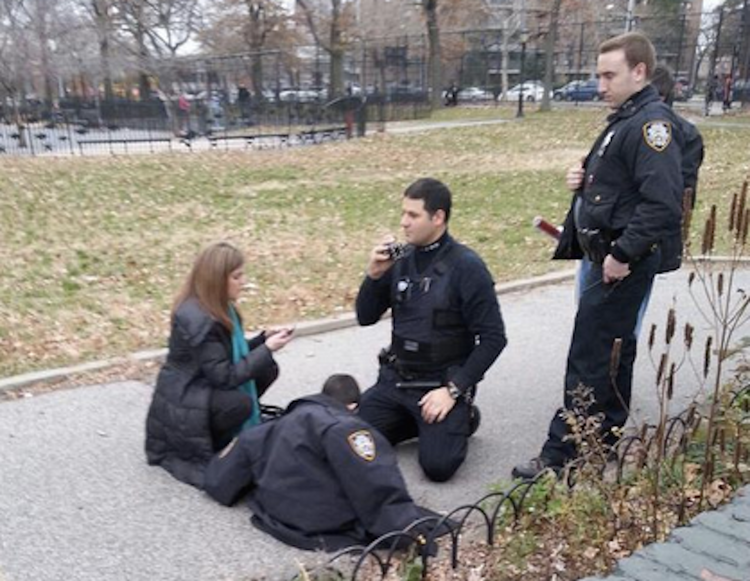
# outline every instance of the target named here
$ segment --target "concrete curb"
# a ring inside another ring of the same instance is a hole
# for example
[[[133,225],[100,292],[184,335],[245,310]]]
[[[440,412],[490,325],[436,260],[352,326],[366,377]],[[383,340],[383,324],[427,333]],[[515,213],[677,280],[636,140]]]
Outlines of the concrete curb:
[[[18,388],[37,382],[61,379],[71,375],[100,370],[127,363],[148,361],[165,357],[167,353],[167,348],[135,352],[128,355],[59,368],[27,373],[0,379],[0,392]],[[576,269],[571,269],[496,285],[497,295],[531,290],[543,286],[564,282],[575,278]],[[299,322],[295,331],[298,336],[311,336],[357,325],[353,312],[344,315],[311,321]],[[693,258],[696,263],[710,262],[719,265],[734,263],[745,266],[750,265],[750,258],[733,258],[729,256],[700,256]]]
[[[0,392],[20,388],[26,385],[43,381],[58,380],[72,375],[100,370],[127,363],[148,361],[165,357],[167,353],[167,348],[135,352],[125,356],[112,358],[64,367],[27,373],[0,379]],[[357,324],[355,314],[349,313],[344,315],[316,320],[299,322],[296,327],[295,333],[299,336],[309,336],[351,327]],[[542,286],[559,283],[573,278],[576,270],[568,270],[517,281],[496,285],[496,292],[500,295],[508,293],[528,290]]]

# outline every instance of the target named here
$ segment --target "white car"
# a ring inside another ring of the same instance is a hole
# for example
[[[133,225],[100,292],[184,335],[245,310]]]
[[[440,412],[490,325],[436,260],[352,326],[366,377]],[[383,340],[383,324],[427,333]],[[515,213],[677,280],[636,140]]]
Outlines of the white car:
[[[468,102],[472,102],[493,100],[494,96],[492,92],[476,87],[467,87],[459,91],[457,96],[459,101]]]
[[[296,89],[286,89],[281,91],[279,95],[279,100],[282,102],[294,102],[305,103],[320,102],[324,100],[324,91],[319,89],[309,88],[298,88]]]
[[[523,87],[520,83],[507,91],[505,98],[506,101],[518,101],[519,97],[519,94],[523,93],[523,100],[531,102],[542,100],[544,93],[544,84],[540,81],[531,80],[523,82]]]

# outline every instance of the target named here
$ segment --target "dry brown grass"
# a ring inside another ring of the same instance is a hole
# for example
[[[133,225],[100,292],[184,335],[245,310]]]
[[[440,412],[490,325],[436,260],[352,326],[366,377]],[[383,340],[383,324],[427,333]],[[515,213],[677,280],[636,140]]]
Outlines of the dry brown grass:
[[[448,182],[457,197],[451,231],[481,253],[498,282],[541,273],[559,267],[549,262],[550,243],[529,226],[534,214],[561,221],[570,200],[562,179],[566,168],[583,155],[604,119],[602,110],[568,110],[545,115],[530,113],[523,122],[399,135],[374,134],[366,139],[298,149],[120,157],[4,159],[0,187],[0,376],[116,355],[164,345],[171,299],[199,247],[222,237],[237,243],[248,255],[250,277],[254,285],[243,301],[244,316],[250,327],[320,316],[351,309],[369,247],[385,232],[398,232],[399,197],[405,186],[419,176],[432,175]],[[708,127],[704,132],[709,148],[702,178],[699,215],[708,200],[724,195],[748,173],[747,130]]]

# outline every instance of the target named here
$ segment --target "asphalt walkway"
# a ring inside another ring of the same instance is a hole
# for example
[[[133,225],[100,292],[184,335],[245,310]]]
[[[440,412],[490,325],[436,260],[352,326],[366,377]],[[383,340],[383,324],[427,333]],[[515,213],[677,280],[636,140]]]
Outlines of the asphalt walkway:
[[[204,494],[174,480],[162,469],[146,466],[143,450],[144,420],[153,387],[139,382],[121,382],[62,391],[0,403],[0,581],[152,581],[287,580],[301,564],[319,563],[321,556],[290,549],[251,527],[245,506],[224,508],[209,500]],[[420,503],[442,511],[480,499],[492,484],[509,477],[510,467],[536,453],[543,440],[550,417],[561,401],[562,379],[574,312],[572,282],[567,282],[501,294],[500,299],[510,343],[481,386],[477,400],[483,411],[483,425],[474,437],[466,463],[451,482],[439,485],[425,480],[418,467],[413,444],[399,447],[399,461],[414,498]],[[376,353],[389,339],[389,326],[387,321],[370,328],[349,327],[296,339],[278,357],[283,375],[264,400],[282,405],[303,394],[317,391],[325,378],[332,372],[351,373],[366,387],[376,379]],[[676,305],[679,330],[686,320],[696,326],[697,368],[702,366],[703,341],[707,328],[687,290],[687,273],[679,272],[658,279],[646,323],[655,322],[663,329],[669,307]],[[644,331],[636,373],[632,416],[641,421],[655,413],[654,368],[645,343],[648,333]],[[703,389],[693,369],[685,365],[676,380],[676,409]],[[689,576],[629,576],[627,580],[701,579]],[[750,539],[747,521],[737,521],[742,543]],[[741,271],[737,285],[747,289],[750,271]],[[747,508],[736,514],[747,517]]]

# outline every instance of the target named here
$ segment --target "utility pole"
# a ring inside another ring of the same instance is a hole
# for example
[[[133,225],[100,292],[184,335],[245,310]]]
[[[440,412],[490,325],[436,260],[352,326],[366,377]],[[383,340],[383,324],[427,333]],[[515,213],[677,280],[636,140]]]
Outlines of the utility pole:
[[[522,0],[521,13],[521,22],[520,39],[521,43],[520,66],[519,71],[520,85],[519,95],[516,118],[524,118],[523,106],[525,84],[525,68],[526,46],[528,39],[528,32],[526,26],[526,0]]]
[[[626,18],[625,29],[625,33],[633,31],[634,17],[635,0],[628,0],[628,4]]]
[[[681,12],[680,25],[678,44],[675,66],[675,72],[674,70],[675,79],[679,78],[680,74],[679,74],[681,62],[682,50],[684,39],[686,24],[686,20],[685,7],[684,3],[681,3],[680,8]]]
[[[710,112],[710,104],[714,97],[713,93],[718,87],[718,77],[715,83],[714,80],[716,63],[718,58],[718,54],[721,37],[721,32],[724,15],[724,6],[722,5],[719,9],[719,17],[714,47],[710,62],[708,77],[706,84],[705,108],[704,115],[708,116]]]
[[[748,82],[750,82],[750,46],[748,46],[748,40],[750,40],[750,13],[748,13],[749,5],[748,0],[744,0],[742,11],[741,30],[741,50],[740,55],[744,56],[744,60],[740,67],[740,75],[744,82],[743,90],[741,93],[741,106],[744,108],[748,101]]]

